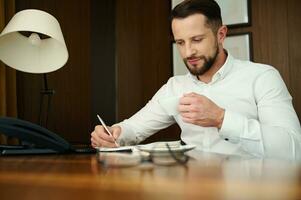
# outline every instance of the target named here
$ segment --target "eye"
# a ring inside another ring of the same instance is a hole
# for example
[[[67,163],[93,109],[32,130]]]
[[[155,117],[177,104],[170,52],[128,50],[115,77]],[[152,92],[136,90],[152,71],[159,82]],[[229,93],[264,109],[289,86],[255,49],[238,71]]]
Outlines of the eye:
[[[193,40],[193,42],[197,42],[197,43],[202,41],[204,39],[202,38],[193,38],[192,42]]]
[[[175,42],[178,46],[183,46],[184,45],[184,41],[179,40]]]

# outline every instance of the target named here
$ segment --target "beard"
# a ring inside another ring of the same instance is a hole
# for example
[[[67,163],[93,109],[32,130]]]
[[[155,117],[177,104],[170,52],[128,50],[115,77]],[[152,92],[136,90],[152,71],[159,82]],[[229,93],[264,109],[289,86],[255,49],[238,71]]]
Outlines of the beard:
[[[216,49],[214,55],[210,57],[211,56],[205,57],[207,56],[196,56],[188,57],[184,59],[183,60],[187,68],[192,75],[196,76],[200,76],[206,73],[212,66],[216,60],[217,56],[219,52],[218,45],[216,45]],[[203,60],[204,63],[203,64],[201,67],[197,67],[196,65],[192,65],[188,63],[188,59],[189,61],[191,59],[196,59]]]

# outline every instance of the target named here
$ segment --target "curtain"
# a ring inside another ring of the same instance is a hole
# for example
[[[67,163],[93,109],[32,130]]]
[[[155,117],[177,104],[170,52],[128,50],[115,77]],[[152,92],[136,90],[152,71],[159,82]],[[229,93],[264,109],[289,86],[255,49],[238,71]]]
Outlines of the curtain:
[[[18,117],[17,116],[17,105],[16,84],[16,71],[13,69],[4,65],[4,63],[0,61],[0,116]],[[1,33],[5,26],[15,13],[15,5],[14,0],[0,0],[0,31]],[[0,144],[17,144],[17,140],[12,138],[8,138],[4,136],[4,135],[0,133]]]

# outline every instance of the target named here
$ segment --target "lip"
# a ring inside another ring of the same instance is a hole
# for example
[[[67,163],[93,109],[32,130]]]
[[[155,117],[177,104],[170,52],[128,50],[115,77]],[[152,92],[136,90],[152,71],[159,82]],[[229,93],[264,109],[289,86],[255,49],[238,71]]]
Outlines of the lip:
[[[197,64],[200,59],[198,58],[194,58],[196,59],[191,59],[187,60],[189,64],[190,63],[192,65],[193,65]]]

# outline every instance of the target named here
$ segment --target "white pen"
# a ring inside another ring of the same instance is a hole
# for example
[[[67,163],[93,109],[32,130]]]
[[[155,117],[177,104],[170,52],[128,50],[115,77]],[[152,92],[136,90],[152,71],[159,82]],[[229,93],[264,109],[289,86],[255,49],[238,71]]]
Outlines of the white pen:
[[[98,114],[97,115],[97,116],[102,125],[107,132],[114,140],[116,146],[118,147],[119,146],[112,134],[109,130],[104,122]]]

